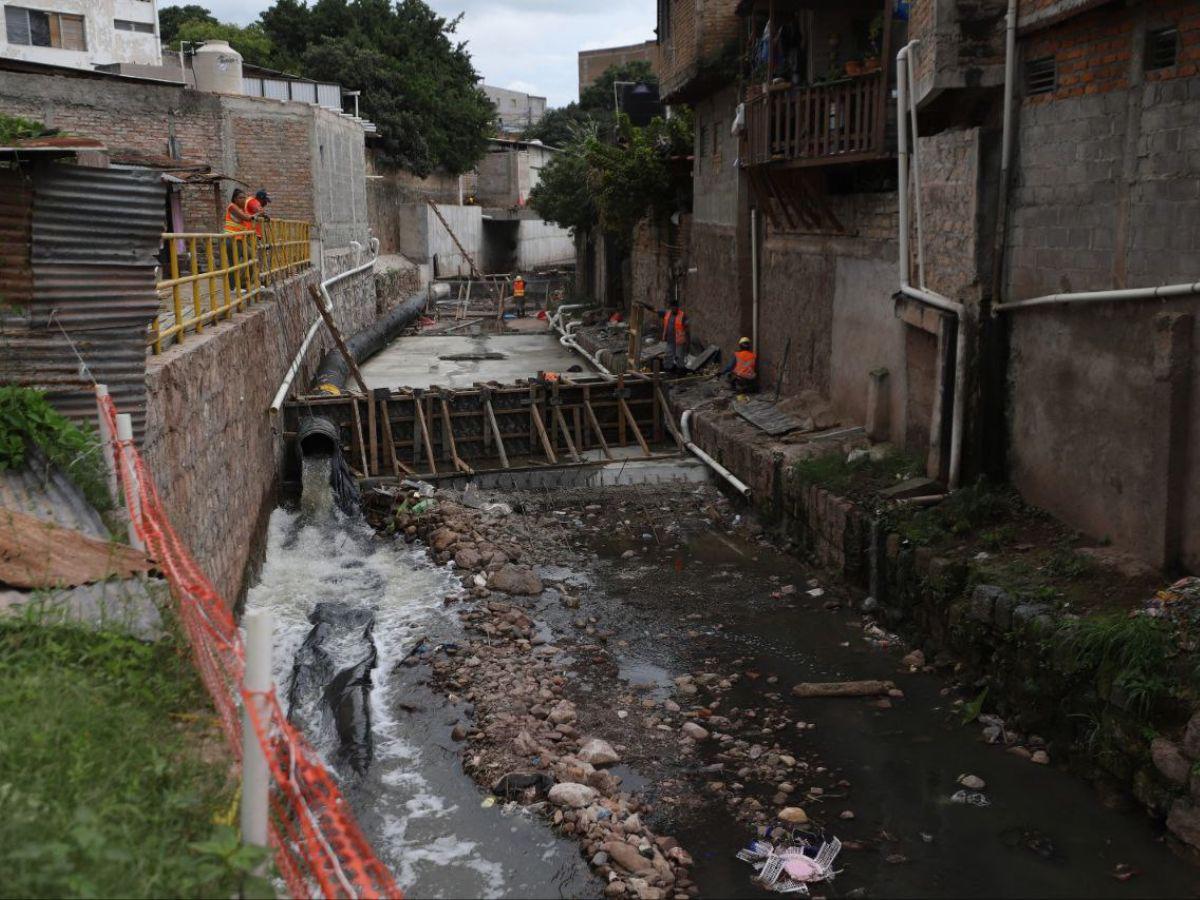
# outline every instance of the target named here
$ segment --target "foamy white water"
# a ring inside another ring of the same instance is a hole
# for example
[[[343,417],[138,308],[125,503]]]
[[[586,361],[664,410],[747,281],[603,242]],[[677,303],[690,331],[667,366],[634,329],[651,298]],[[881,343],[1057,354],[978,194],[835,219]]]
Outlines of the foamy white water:
[[[281,699],[286,702],[295,654],[311,628],[308,617],[318,602],[329,601],[370,608],[375,612],[374,638],[378,655],[371,696],[374,759],[363,782],[342,784],[370,840],[409,897],[579,896],[595,892],[576,848],[522,815],[502,817],[498,807],[481,809],[482,792],[462,773],[457,746],[447,738],[448,725],[458,714],[444,699],[418,683],[422,675],[398,665],[424,636],[433,644],[460,640],[458,617],[445,610],[443,598],[460,590],[452,569],[432,564],[424,549],[378,536],[362,519],[350,519],[320,502],[305,502],[300,513],[277,508],[270,518],[266,557],[258,583],[247,592],[247,609],[271,609],[275,631],[273,670]],[[307,735],[327,760],[332,759],[337,739],[333,733]],[[312,493],[328,493],[328,473],[312,475]],[[338,641],[326,647],[339,664],[353,661],[339,658]]]

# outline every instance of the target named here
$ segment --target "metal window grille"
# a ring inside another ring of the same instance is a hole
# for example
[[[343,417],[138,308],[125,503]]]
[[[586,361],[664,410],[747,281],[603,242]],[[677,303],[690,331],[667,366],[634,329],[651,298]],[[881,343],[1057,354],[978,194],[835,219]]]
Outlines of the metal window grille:
[[[155,33],[155,27],[152,23],[138,22],[127,20],[114,19],[114,25],[115,29],[125,31],[150,34]]]
[[[72,50],[86,50],[84,18],[80,16],[41,11],[12,6],[5,6],[6,37],[9,43],[30,46],[48,47]]]
[[[1147,31],[1146,38],[1144,60],[1144,68],[1148,71],[1172,67],[1176,65],[1178,48],[1178,29],[1174,26],[1170,26]]]
[[[1025,65],[1025,75],[1026,95],[1032,95],[1052,93],[1056,90],[1056,61],[1052,56],[1040,59],[1028,61]]]

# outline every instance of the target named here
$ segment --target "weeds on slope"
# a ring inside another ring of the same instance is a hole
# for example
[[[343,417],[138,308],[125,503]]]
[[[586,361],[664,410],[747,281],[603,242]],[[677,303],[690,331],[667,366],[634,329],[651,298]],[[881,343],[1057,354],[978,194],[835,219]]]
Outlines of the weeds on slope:
[[[75,897],[236,896],[248,869],[262,860],[260,850],[237,856],[236,838],[229,853],[221,838],[230,831],[214,825],[229,814],[234,791],[225,749],[207,699],[180,643],[170,639],[148,644],[118,633],[13,619],[0,621],[0,846],[0,897]]]

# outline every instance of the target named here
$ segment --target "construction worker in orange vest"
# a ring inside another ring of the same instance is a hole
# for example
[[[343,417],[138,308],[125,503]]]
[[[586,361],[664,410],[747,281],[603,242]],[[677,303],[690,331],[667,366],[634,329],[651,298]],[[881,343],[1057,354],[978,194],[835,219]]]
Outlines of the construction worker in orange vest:
[[[757,370],[757,356],[752,347],[752,340],[748,337],[741,337],[738,343],[738,349],[724,370],[731,387],[736,393],[743,394],[757,393],[758,389]]]
[[[231,268],[247,262],[248,254],[245,235],[254,231],[255,217],[246,211],[247,194],[239,188],[233,191],[230,201],[226,208],[224,223],[226,265]],[[240,284],[249,290],[249,273],[248,268],[229,272],[228,278],[230,289],[238,289]]]
[[[525,317],[526,289],[526,282],[519,273],[513,281],[513,295],[516,308],[516,313],[517,317]]]
[[[663,316],[662,340],[666,343],[665,371],[686,371],[685,360],[690,342],[690,326],[685,312],[681,309],[677,298],[671,298],[669,306]]]

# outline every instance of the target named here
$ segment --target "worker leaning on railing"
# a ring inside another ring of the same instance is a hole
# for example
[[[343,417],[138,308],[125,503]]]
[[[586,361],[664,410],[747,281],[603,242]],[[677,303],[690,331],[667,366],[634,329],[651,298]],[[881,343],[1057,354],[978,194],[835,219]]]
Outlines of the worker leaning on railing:
[[[228,276],[230,288],[237,289],[239,279],[236,266],[245,261],[247,252],[245,235],[255,230],[255,215],[247,211],[246,207],[248,198],[247,193],[238,187],[233,192],[225,213],[224,231],[227,236],[226,243],[227,264],[230,269]]]

